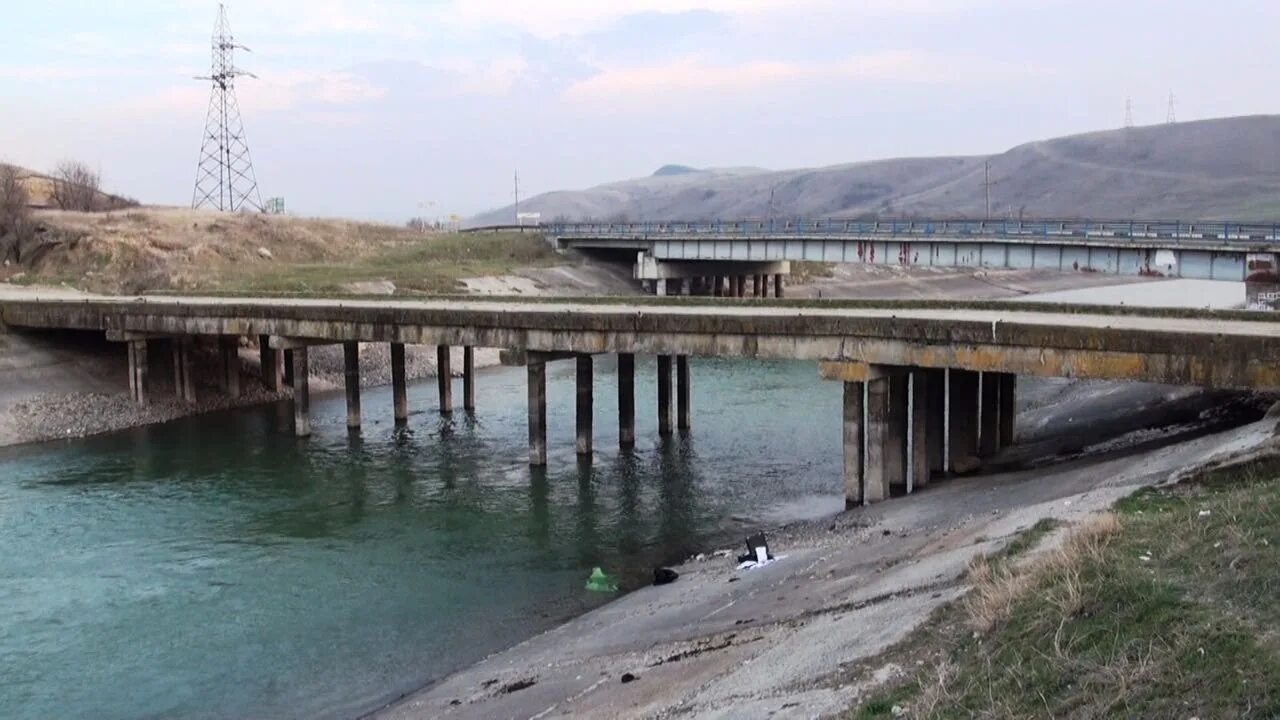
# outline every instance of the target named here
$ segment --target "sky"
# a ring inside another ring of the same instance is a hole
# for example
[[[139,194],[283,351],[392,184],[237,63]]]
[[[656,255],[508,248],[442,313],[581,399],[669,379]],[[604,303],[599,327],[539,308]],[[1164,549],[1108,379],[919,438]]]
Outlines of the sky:
[[[467,215],[511,203],[518,169],[522,196],[648,175],[662,165],[808,167],[889,157],[999,152],[1026,141],[1123,125],[1127,99],[1137,125],[1164,122],[1172,91],[1179,120],[1275,112],[1280,71],[1280,2],[1271,0],[778,0],[243,0],[226,4],[237,41],[251,48],[236,63],[258,76],[239,80],[237,90],[262,196],[281,196],[292,213],[398,221],[415,216]],[[42,171],[72,157],[100,170],[106,189],[157,204],[190,205],[209,92],[210,41],[218,3],[206,0],[45,0],[5,4],[0,52],[0,160]]]

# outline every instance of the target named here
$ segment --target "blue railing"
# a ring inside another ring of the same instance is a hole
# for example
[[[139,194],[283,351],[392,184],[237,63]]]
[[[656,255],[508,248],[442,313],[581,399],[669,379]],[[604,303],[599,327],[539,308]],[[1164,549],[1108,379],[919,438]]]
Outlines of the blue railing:
[[[622,223],[559,223],[543,226],[543,232],[562,238],[625,238],[636,239],[697,236],[754,237],[779,236],[920,237],[1032,238],[1217,241],[1227,243],[1280,242],[1280,224],[1236,222],[1029,220],[874,220],[776,218],[764,219]]]

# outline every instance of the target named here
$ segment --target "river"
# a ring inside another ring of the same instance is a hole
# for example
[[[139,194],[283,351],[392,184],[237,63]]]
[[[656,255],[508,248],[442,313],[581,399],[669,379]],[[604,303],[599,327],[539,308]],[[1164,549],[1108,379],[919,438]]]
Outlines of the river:
[[[600,358],[596,374],[596,452],[592,462],[580,463],[574,454],[573,363],[554,363],[549,374],[549,463],[545,472],[528,468],[524,371],[504,368],[479,373],[476,416],[438,414],[434,380],[410,387],[411,422],[397,429],[388,388],[365,390],[363,431],[348,434],[342,395],[313,399],[314,436],[302,441],[291,434],[291,407],[285,404],[218,413],[87,439],[0,451],[0,716],[16,720],[58,717],[129,718],[352,717],[608,600],[583,588],[596,564],[623,577],[625,587],[646,583],[653,566],[720,543],[735,543],[753,526],[840,511],[840,385],[820,382],[814,364],[697,360],[693,364],[693,432],[658,442],[653,360],[639,359],[636,378],[637,446],[631,453],[617,450],[616,381],[612,358]]]

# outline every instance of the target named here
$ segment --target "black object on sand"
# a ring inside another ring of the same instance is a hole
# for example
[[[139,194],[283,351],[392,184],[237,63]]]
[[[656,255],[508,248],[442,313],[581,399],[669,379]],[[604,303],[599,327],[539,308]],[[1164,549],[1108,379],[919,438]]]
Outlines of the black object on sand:
[[[672,569],[659,567],[654,569],[654,585],[663,585],[672,583],[679,577],[678,573]]]

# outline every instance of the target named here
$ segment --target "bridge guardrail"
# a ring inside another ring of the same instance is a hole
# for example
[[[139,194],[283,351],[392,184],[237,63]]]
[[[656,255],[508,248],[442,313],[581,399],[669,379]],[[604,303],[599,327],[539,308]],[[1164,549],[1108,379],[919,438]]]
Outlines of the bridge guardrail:
[[[542,226],[545,233],[561,237],[639,238],[706,235],[750,237],[769,236],[838,236],[903,238],[941,236],[1003,239],[1032,238],[1104,238],[1114,240],[1168,240],[1219,241],[1225,243],[1280,242],[1280,224],[1233,222],[1029,220],[886,220],[866,221],[842,219],[775,218],[759,219],[625,223],[558,223]]]

